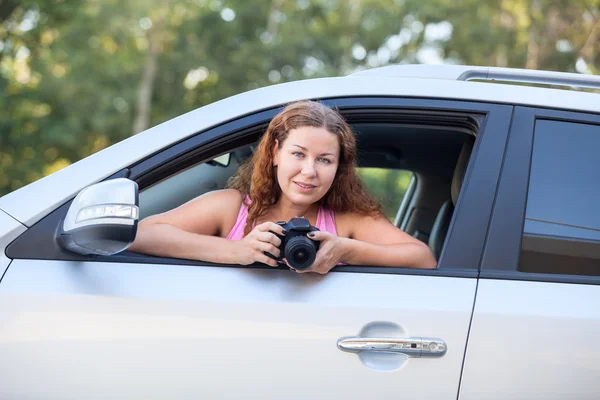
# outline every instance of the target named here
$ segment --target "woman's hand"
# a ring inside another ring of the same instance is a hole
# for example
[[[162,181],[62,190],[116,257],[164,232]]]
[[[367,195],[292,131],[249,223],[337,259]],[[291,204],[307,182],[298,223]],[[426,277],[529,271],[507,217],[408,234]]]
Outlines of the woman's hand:
[[[237,263],[244,265],[248,265],[256,262],[260,262],[274,267],[278,266],[278,261],[265,254],[267,252],[278,258],[280,254],[279,246],[281,245],[281,240],[274,234],[283,235],[286,233],[281,226],[271,222],[266,222],[257,226],[246,236],[235,245],[235,251],[237,255]]]
[[[311,267],[303,271],[293,270],[299,273],[309,272],[313,272],[321,274],[326,274],[341,261],[345,250],[343,244],[345,239],[324,231],[314,231],[307,235],[309,239],[318,241],[320,242],[319,249],[317,252],[315,261]]]

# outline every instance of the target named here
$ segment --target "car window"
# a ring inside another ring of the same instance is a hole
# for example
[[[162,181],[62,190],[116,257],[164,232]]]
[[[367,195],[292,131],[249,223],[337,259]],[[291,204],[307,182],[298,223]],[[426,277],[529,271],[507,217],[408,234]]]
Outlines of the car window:
[[[251,154],[251,147],[244,147],[211,160],[194,166],[176,174],[142,191],[139,196],[140,219],[175,208],[196,197],[208,192],[225,188],[228,179],[233,176],[239,167]]]
[[[600,158],[597,153],[600,148],[600,126],[580,123],[544,120],[537,120],[535,126],[529,185],[520,261],[520,270],[526,272],[555,273],[577,275],[600,275],[600,169]]]
[[[357,172],[372,195],[381,202],[383,214],[392,222],[394,222],[398,210],[403,199],[412,176],[412,172],[404,170],[379,168],[357,168]]]
[[[139,200],[140,218],[168,211],[204,193],[225,188],[228,178],[233,176],[239,167],[251,153],[250,147],[220,156],[208,162],[199,164],[166,179],[141,192]],[[384,215],[393,222],[412,176],[410,171],[380,168],[357,168],[357,172],[372,195],[381,202]],[[221,162],[227,159],[227,163]]]

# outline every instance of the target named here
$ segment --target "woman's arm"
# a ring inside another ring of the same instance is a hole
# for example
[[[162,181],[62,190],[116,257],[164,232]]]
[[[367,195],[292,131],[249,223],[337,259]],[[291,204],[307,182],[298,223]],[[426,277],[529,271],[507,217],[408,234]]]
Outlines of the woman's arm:
[[[396,267],[406,267],[432,269],[436,268],[437,263],[430,250],[424,243],[375,244],[348,238],[342,238],[340,244],[342,251],[341,262],[358,265],[368,265]]]
[[[223,263],[238,263],[235,242],[224,238],[228,232],[222,232],[233,224],[241,206],[242,194],[235,190],[221,190],[208,193],[201,196],[167,212],[149,217],[140,222],[135,241],[130,247],[130,251],[159,256],[181,258]]]
[[[338,245],[340,249],[342,262],[350,264],[407,267],[432,269],[436,267],[437,263],[433,254],[426,244],[407,234],[393,225],[382,215],[375,217],[352,214],[341,216],[339,223],[347,226],[348,237],[341,239]]]
[[[280,253],[281,240],[274,234],[283,235],[283,227],[272,222],[266,222],[257,226],[241,240],[232,241],[225,238],[235,223],[242,201],[242,195],[238,191],[229,189],[208,193],[166,213],[149,217],[140,223],[135,241],[130,248],[131,251],[159,256],[181,258],[221,263],[246,265],[259,262],[276,267],[278,262],[264,253],[267,252],[277,257]]]
[[[235,249],[235,242],[219,237],[199,234],[188,232],[170,224],[166,223],[148,221],[144,225],[140,225],[135,241],[129,249],[130,251],[152,255],[156,256],[178,258],[230,264],[235,264],[239,263],[236,256]]]

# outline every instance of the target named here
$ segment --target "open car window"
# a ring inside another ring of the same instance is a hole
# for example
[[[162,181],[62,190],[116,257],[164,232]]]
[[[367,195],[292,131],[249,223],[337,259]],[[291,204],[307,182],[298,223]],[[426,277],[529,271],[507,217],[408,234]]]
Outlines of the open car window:
[[[463,129],[447,128],[424,124],[420,126],[389,122],[385,123],[359,123],[353,125],[358,141],[358,173],[367,189],[382,205],[382,212],[388,220],[431,247],[437,258],[441,252],[457,200],[458,191],[453,198],[452,185],[456,179],[457,165],[461,153],[467,147],[470,154],[474,141],[474,131],[471,135]],[[194,165],[172,175],[142,190],[140,194],[140,218],[168,211],[210,191],[224,189],[229,179],[252,154],[256,142],[216,157],[206,162]],[[460,166],[462,172],[458,175],[462,181],[468,160],[468,156]],[[460,187],[458,180],[454,185]],[[414,187],[408,190],[412,182]]]

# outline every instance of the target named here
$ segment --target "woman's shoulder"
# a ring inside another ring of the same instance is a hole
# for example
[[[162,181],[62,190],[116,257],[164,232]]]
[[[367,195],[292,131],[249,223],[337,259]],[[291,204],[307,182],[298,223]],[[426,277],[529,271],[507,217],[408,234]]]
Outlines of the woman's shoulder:
[[[218,190],[207,193],[200,197],[206,197],[207,205],[214,210],[223,210],[226,215],[234,214],[237,218],[238,213],[244,199],[244,195],[239,191],[235,189],[221,189],[223,190]]]
[[[225,237],[235,224],[237,220],[244,196],[241,192],[235,189],[224,189],[211,192],[211,208],[214,210],[223,210],[223,218],[220,226],[219,233],[220,236]]]
[[[237,216],[238,211],[241,206],[243,197],[242,193],[235,189],[223,189],[208,192],[199,196],[192,201],[196,210],[199,208],[209,210],[210,212],[226,216],[233,215]]]
[[[339,237],[352,237],[352,226],[354,218],[352,217],[356,214],[350,212],[335,211],[334,214],[337,233]]]
[[[217,202],[220,204],[229,205],[236,205],[241,206],[243,195],[241,192],[235,189],[223,189],[204,193],[206,194],[200,195],[198,199],[202,198],[206,201]]]
[[[146,219],[159,223],[164,223],[173,225],[183,230],[200,234],[210,235],[214,235],[222,231],[235,222],[242,202],[242,194],[236,190],[228,189],[208,192],[164,213],[151,216]]]
[[[239,191],[235,189],[223,189],[208,192],[201,195],[183,206],[185,209],[185,219],[182,213],[182,217],[189,223],[194,220],[196,225],[211,228],[203,231],[198,228],[194,232],[205,234],[216,235],[223,236],[223,232],[227,233],[236,222],[242,204],[243,194]]]
[[[224,200],[232,201],[241,203],[242,198],[243,200],[243,194],[238,190],[229,188],[227,189],[216,190],[212,192],[211,193],[220,198]]]

